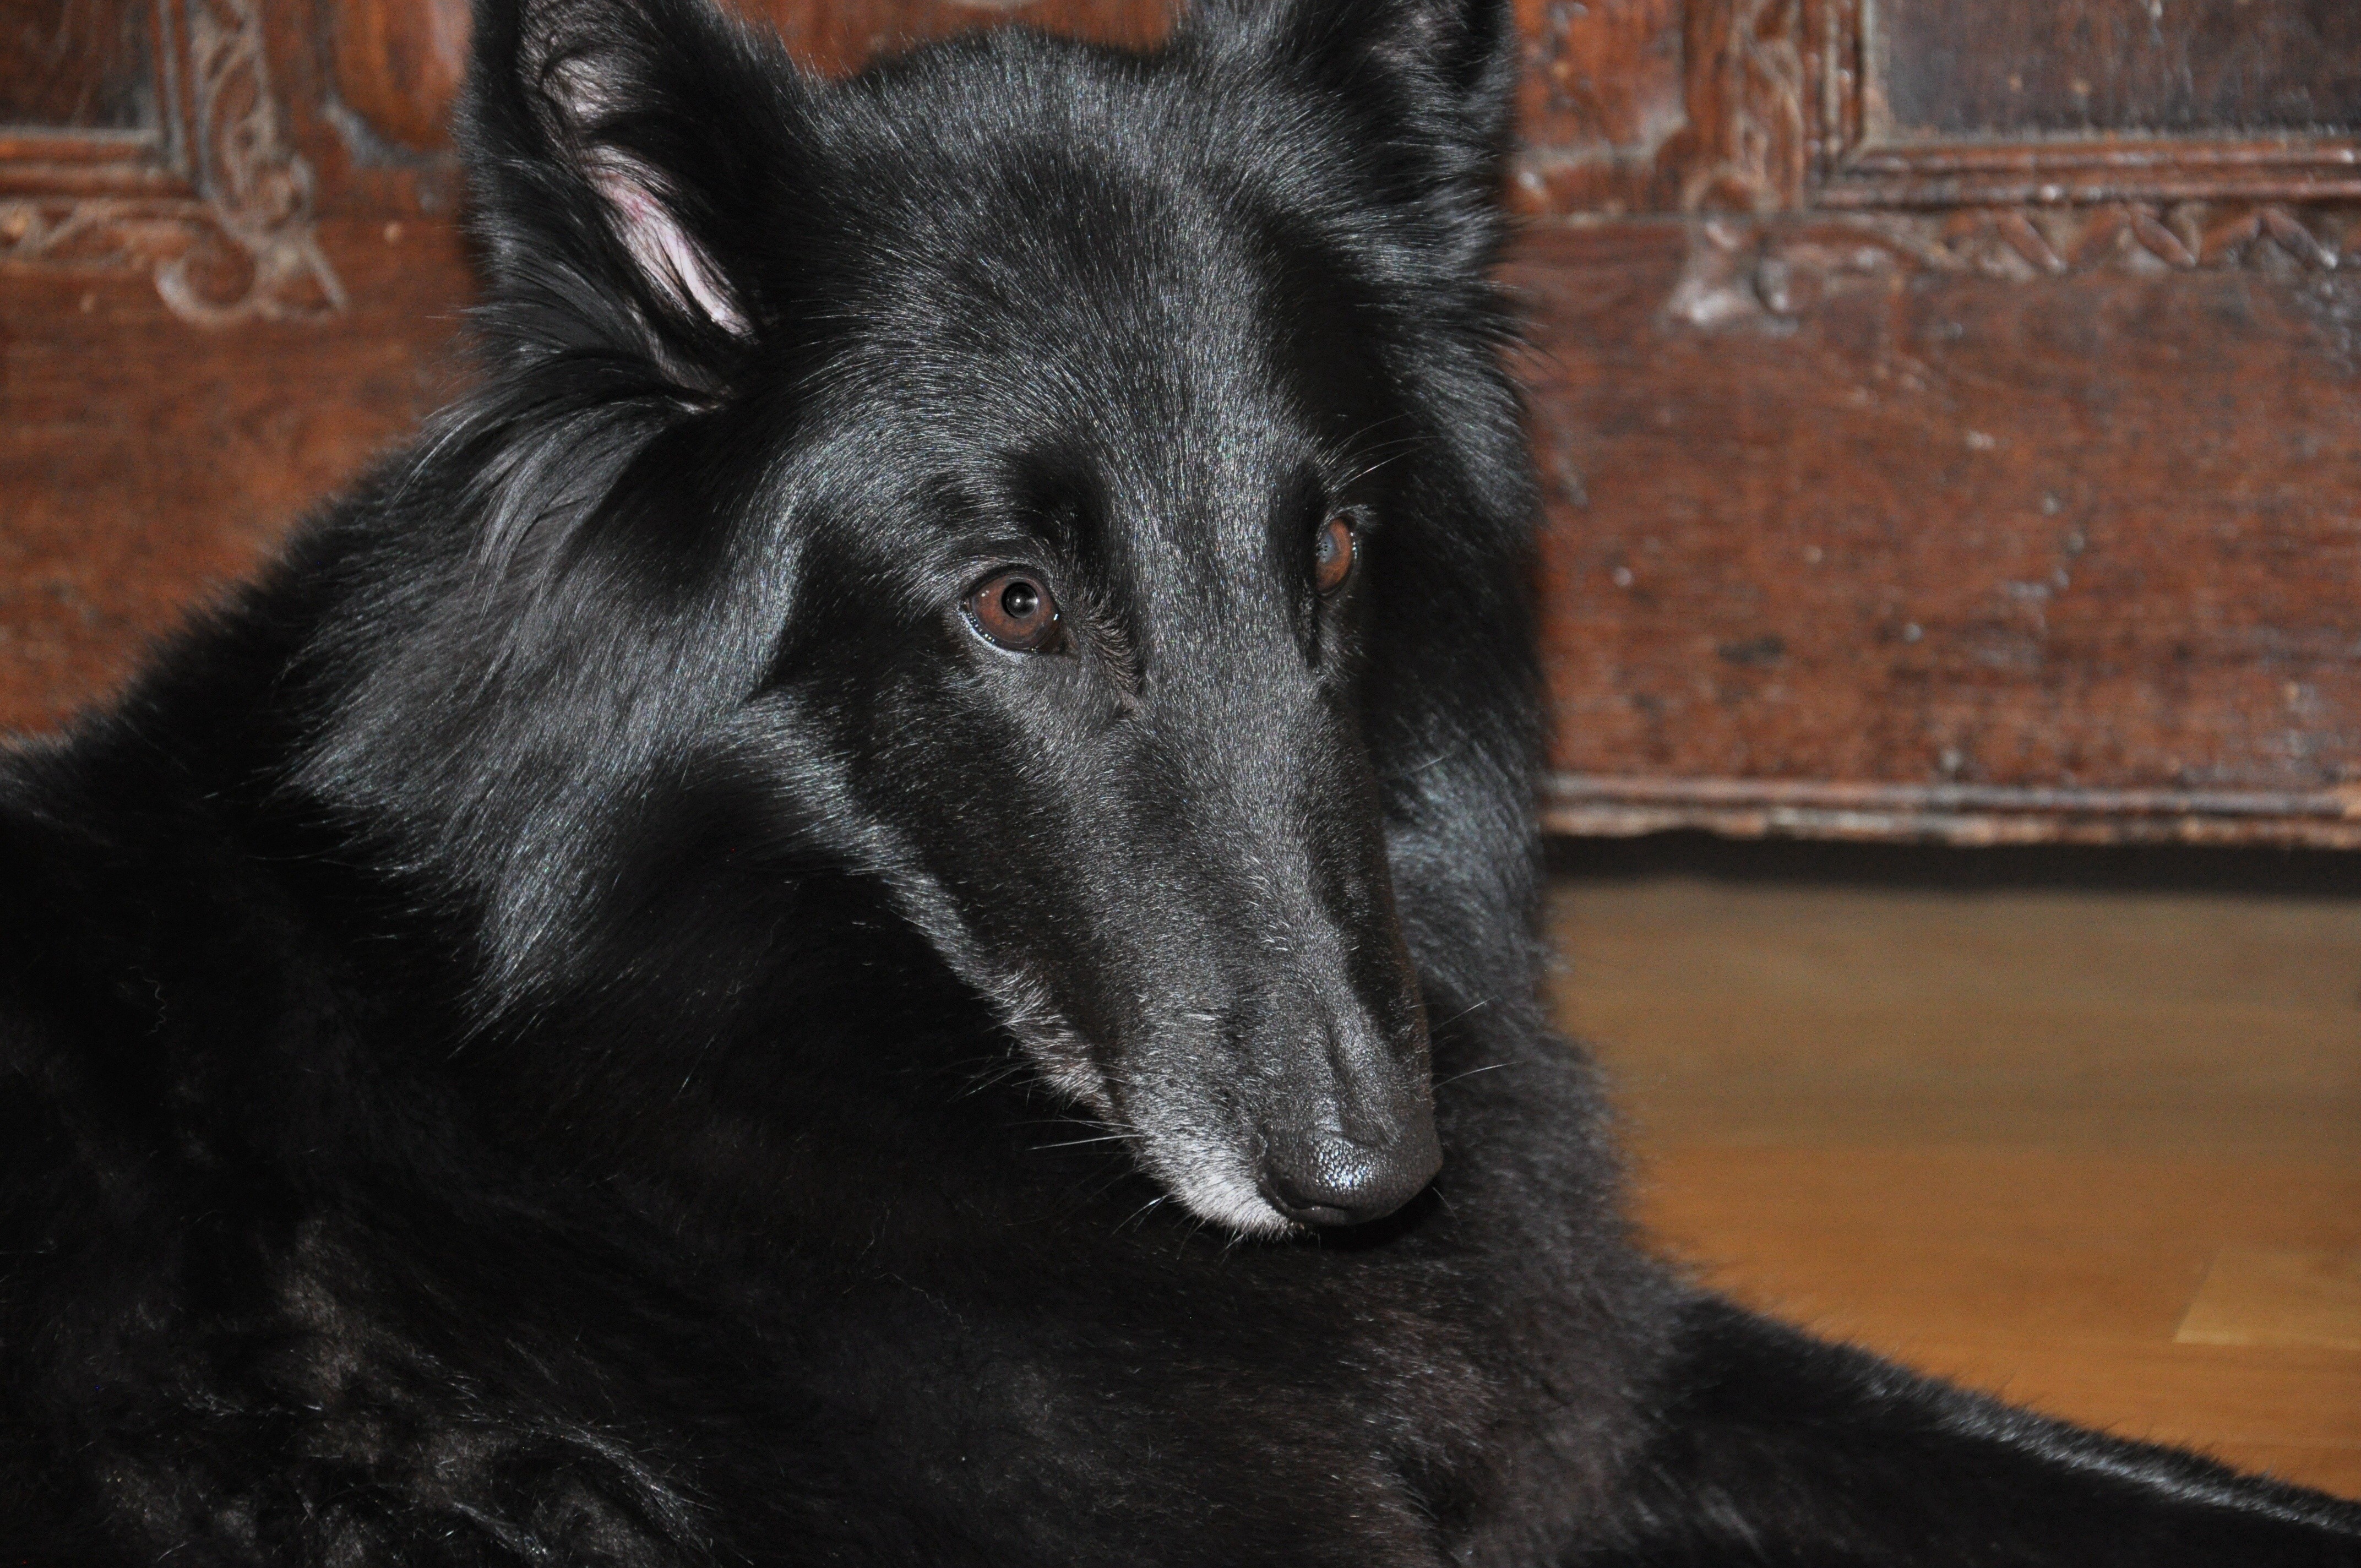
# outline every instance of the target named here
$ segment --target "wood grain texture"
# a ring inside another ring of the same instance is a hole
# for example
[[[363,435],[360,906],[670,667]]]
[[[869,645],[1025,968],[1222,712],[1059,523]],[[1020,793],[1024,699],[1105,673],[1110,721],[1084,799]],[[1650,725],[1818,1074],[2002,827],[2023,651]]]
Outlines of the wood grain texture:
[[[2336,0],[2179,0],[2168,10],[2142,0],[1804,0],[1797,47],[1807,86],[1801,101],[1815,148],[1799,197],[1806,205],[1954,207],[1984,203],[2224,198],[2296,200],[2361,194],[2361,74],[2354,52],[2361,15]]]
[[[2101,27],[2059,32],[2034,86],[2109,62],[2125,135],[2048,137],[2030,86],[2006,98],[2010,63],[2049,14],[2019,6],[1989,28],[1947,0],[1518,0],[1527,70],[1513,192],[1533,222],[1513,265],[1538,346],[1525,365],[1550,501],[1543,571],[1557,739],[1549,820],[1566,831],[1717,830],[2000,840],[2138,838],[2361,845],[2361,626],[2341,588],[2361,562],[2356,206],[2319,199],[2361,181],[2361,148],[2338,137],[2345,67],[2288,42],[2349,25],[2316,0],[2250,0],[2238,13],[2279,41],[2200,131],[2156,139],[2174,113]],[[398,422],[375,367],[412,362],[467,290],[446,227],[458,175],[434,138],[458,45],[455,0],[207,0],[188,15],[247,27],[253,70],[219,98],[247,115],[193,119],[185,134],[244,156],[242,208],[176,172],[161,146],[0,137],[0,299],[19,370],[5,390],[27,482],[0,545],[0,712],[38,724],[84,696],[190,583],[185,542],[280,526]],[[842,72],[884,47],[1010,20],[1136,43],[1170,27],[1178,0],[739,0],[816,68]],[[346,238],[397,222],[454,260],[392,279],[370,300],[311,242],[314,219]],[[353,431],[276,468],[255,448],[228,484],[211,425],[271,421]],[[78,546],[66,517],[110,508],[144,470],[151,556],[102,523]],[[181,314],[238,337],[192,348],[115,288],[143,271]],[[79,460],[49,432],[146,430],[137,466],[109,433]],[[1891,135],[1893,88],[1907,69],[1916,132]],[[2197,48],[2213,13],[2175,9],[2176,48]],[[242,492],[270,524],[218,521]],[[2095,17],[2128,0],[2075,0]]]
[[[774,27],[798,60],[829,75],[848,74],[877,54],[907,45],[984,27],[1018,23],[1115,45],[1144,46],[1162,38],[1186,5],[1182,0],[731,0],[730,8]]]
[[[1874,0],[1873,105],[1888,135],[1949,137],[1985,136],[2361,131],[2361,11],[2345,0],[2174,0],[2169,7],[2143,0]]]
[[[2287,1226],[2245,1236],[2255,1245],[2334,1249],[2345,1231],[2316,1223],[2336,1210],[2301,1198],[2307,1172],[2332,1171],[2361,1223],[2361,902],[2321,896],[1926,886],[1794,885],[1661,876],[1563,883],[1553,906],[1556,943],[1565,959],[1559,1020],[1569,1032],[1603,1044],[1650,1140],[1699,1146],[1895,1144],[2046,1150],[2056,1157],[2217,1158],[2296,1171],[2230,1182],[2218,1201],[2287,1210]],[[2192,1269],[2241,1237],[2224,1229],[2199,1238]],[[2130,1186],[2105,1201],[2146,1202]],[[2136,1209],[2121,1209],[2107,1223],[2132,1225]]]
[[[2220,1250],[2175,1334],[2176,1343],[2315,1348],[2361,1353],[2361,1254],[2237,1246]]]
[[[1585,4],[1580,0],[1517,0],[1517,20],[1524,38],[1524,74],[1518,103],[1521,146],[1515,185],[1530,210],[1651,211],[1677,196],[1663,188],[1696,143],[1683,0],[1631,0],[1617,5]]]
[[[364,119],[374,133],[407,148],[431,150],[448,146],[448,119],[464,75],[470,23],[466,0],[337,0],[332,20],[334,81],[343,104]]]
[[[136,130],[152,126],[159,115],[154,54],[156,22],[151,0],[0,0],[0,126],[47,130]]]
[[[449,344],[470,284],[455,235],[445,225],[331,223],[322,241],[353,289],[353,310],[330,323],[256,323],[225,334],[175,318],[142,276],[24,269],[0,287],[0,729],[44,727],[104,693],[125,674],[145,641],[170,629],[192,606],[252,569],[301,512],[409,432],[453,381]]]
[[[1554,765],[1573,776],[2245,793],[2326,798],[2361,780],[2361,628],[2345,587],[2361,568],[2361,444],[2350,439],[2361,280],[2284,265],[2180,274],[2016,280],[1929,267],[1872,234],[1787,232],[1797,254],[1819,247],[1812,298],[1783,313],[1762,305],[1764,236],[1668,223],[1536,228],[1511,273],[1533,313],[1536,433],[1547,489],[1545,653],[1558,721]],[[1731,309],[1712,305],[1710,280],[1735,265]]]
[[[2361,1352],[2316,1343],[2325,1296],[2361,1248],[2361,1014],[2354,1002],[2361,908],[2349,900],[2190,892],[1737,883],[1658,875],[1557,881],[1553,898],[1560,1023],[1594,1042],[1625,1110],[1644,1217],[1664,1243],[1726,1289],[1814,1327],[2071,1419],[2199,1447],[2318,1486],[2361,1496]],[[2315,1343],[2190,1343],[2180,1333],[2227,1255],[2274,1260],[2239,1277],[2242,1321],[2308,1327]]]

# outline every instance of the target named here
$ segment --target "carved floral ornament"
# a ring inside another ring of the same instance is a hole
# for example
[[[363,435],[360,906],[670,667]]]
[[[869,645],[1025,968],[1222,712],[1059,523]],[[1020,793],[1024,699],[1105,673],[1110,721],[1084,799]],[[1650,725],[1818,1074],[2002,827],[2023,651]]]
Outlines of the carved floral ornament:
[[[1670,317],[1703,326],[1797,316],[1835,292],[1887,286],[1915,273],[1964,274],[2015,281],[2095,272],[2160,274],[2238,268],[2292,278],[2335,270],[2361,241],[2361,144],[2342,136],[2002,138],[1883,140],[1870,130],[1876,93],[1864,46],[1873,10],[1907,0],[1689,0],[1690,38],[1709,47],[1689,73],[1689,120],[1701,130],[1701,155],[1679,181],[1679,209],[1693,215],[1687,268],[1665,309]]]
[[[1916,273],[1966,274],[2013,281],[2092,272],[2156,275],[2239,268],[2291,278],[2336,270],[2347,256],[2347,237],[2361,241],[2361,205],[2290,207],[2277,203],[2190,203],[2164,208],[2131,203],[2088,207],[1968,209],[1949,213],[1810,216],[1782,218],[1704,217],[1692,230],[1687,263],[1665,307],[1667,316],[1691,325],[1709,327],[1799,316],[1839,293],[1887,287]]]
[[[1826,292],[1906,268],[2025,280],[2103,269],[2167,271],[2224,267],[2327,270],[2345,256],[2352,214],[2361,204],[2361,147],[2295,140],[2279,148],[2189,139],[2126,161],[2104,145],[1938,146],[1931,154],[1873,145],[1862,129],[1872,92],[1861,48],[1873,8],[1897,0],[1665,0],[1653,8],[1681,35],[1668,129],[1647,143],[1669,154],[1661,200],[1686,214],[1741,214],[1760,222],[1717,218],[1699,227],[1675,316],[1793,313]],[[0,198],[0,260],[145,268],[174,313],[204,323],[329,316],[345,307],[344,288],[315,239],[312,168],[293,144],[269,77],[263,0],[158,0],[165,102],[176,111],[170,190],[96,191],[12,181],[21,194]],[[1539,70],[1565,39],[1536,38]],[[1023,0],[947,0],[961,7],[999,8]],[[1529,170],[1554,155],[1540,146],[1527,152]],[[1741,271],[1746,308],[1730,292]],[[1769,227],[1775,214],[1804,224]]]
[[[304,320],[335,314],[347,305],[343,285],[318,244],[313,217],[313,170],[286,135],[283,109],[271,92],[263,15],[256,0],[159,0],[165,103],[184,108],[185,119],[171,128],[181,148],[177,170],[136,171],[166,175],[164,194],[35,194],[0,199],[0,260],[82,267],[139,267],[152,271],[160,297],[177,315],[203,325],[223,325],[254,319]]]

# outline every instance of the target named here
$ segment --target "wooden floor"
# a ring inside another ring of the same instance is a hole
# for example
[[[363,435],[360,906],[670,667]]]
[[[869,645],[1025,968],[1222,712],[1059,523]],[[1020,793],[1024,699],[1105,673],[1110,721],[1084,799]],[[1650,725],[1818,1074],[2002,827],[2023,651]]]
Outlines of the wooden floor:
[[[1594,1044],[1618,1083],[1644,1215],[1664,1246],[1748,1301],[2018,1401],[2121,1432],[2182,1443],[2316,1486],[2361,1497],[2361,898],[2179,892],[1847,885],[1626,872],[1609,876],[1561,873],[1553,889],[1563,1025]]]

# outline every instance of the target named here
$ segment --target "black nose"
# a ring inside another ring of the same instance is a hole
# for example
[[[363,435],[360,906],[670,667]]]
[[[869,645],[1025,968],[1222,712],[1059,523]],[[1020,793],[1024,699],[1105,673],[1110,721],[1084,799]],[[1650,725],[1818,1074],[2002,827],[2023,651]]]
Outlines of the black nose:
[[[1310,1225],[1333,1226],[1364,1223],[1389,1215],[1427,1186],[1441,1167],[1442,1155],[1431,1115],[1420,1114],[1386,1145],[1371,1148],[1333,1131],[1314,1131],[1300,1136],[1274,1138],[1269,1145],[1261,1182],[1266,1197],[1290,1219]]]

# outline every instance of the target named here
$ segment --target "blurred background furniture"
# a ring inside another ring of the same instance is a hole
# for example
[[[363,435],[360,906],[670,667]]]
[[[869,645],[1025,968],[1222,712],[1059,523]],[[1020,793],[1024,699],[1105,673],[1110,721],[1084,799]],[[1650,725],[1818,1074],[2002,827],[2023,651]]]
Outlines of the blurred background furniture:
[[[2361,230],[2361,7],[2323,0],[1519,0],[1528,62],[1513,196],[1528,221],[1510,275],[1532,313],[1534,435],[1548,483],[1548,656],[1558,719],[1550,821],[1574,833],[1666,828],[2001,842],[2068,839],[2361,844],[2361,414],[2355,399]],[[0,0],[0,723],[42,725],[105,685],[193,593],[249,564],[301,508],[395,440],[448,382],[447,337],[468,296],[445,121],[464,58],[465,0]],[[1009,19],[1134,41],[1169,27],[1169,0],[744,0],[818,69],[845,71],[884,44]]]

